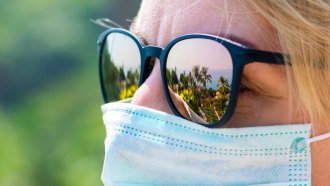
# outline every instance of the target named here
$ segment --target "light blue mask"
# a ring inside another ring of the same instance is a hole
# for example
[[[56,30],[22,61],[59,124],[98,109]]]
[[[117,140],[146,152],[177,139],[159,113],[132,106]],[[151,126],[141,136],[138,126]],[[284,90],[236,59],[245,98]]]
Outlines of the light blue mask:
[[[110,103],[102,106],[103,117],[107,133],[105,144],[105,157],[102,178],[104,185],[212,185],[240,185],[295,186],[311,186],[311,163],[309,139],[311,124],[301,124],[259,127],[209,129],[173,115],[135,105],[124,103]]]

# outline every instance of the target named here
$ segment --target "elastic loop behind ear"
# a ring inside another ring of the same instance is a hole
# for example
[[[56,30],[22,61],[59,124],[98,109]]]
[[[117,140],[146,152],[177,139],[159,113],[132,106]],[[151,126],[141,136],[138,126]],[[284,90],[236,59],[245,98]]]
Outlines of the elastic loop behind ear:
[[[318,141],[324,140],[325,139],[330,138],[330,132],[328,133],[327,133],[317,136],[311,138],[306,140],[307,143],[312,143]]]

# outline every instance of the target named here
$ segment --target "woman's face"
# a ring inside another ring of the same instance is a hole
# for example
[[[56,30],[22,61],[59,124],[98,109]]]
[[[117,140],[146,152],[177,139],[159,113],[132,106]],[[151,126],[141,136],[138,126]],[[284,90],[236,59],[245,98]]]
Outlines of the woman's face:
[[[215,35],[230,39],[256,49],[263,50],[281,52],[280,49],[276,31],[262,16],[249,7],[244,1],[238,0],[211,0],[173,0],[169,1],[157,0],[143,0],[139,13],[131,27],[131,31],[143,39],[149,44],[164,47],[173,39],[184,34],[195,33],[202,33]],[[295,97],[290,100],[287,80],[284,66],[264,64],[257,62],[245,65],[241,82],[241,86],[244,87],[240,93],[234,115],[225,127],[245,127],[250,126],[279,124],[298,123],[304,122],[300,116],[301,111],[301,107]],[[151,74],[142,86],[138,89],[133,98],[132,104],[140,105],[169,113],[173,113],[166,100],[163,90],[160,72],[159,62],[157,61]],[[184,61],[184,63],[189,63],[189,61]],[[291,100],[292,106],[290,107]]]

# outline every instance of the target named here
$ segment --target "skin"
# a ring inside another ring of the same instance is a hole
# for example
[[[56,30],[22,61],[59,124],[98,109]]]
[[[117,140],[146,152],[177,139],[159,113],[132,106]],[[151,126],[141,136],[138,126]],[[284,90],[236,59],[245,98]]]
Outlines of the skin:
[[[244,1],[236,0],[225,1],[223,0],[209,1],[175,0],[168,1],[156,0],[143,0],[139,13],[131,27],[131,31],[139,36],[149,44],[164,47],[173,39],[184,34],[197,33],[203,33],[221,36],[227,38],[236,38],[237,42],[244,41],[244,44],[256,49],[270,51],[281,52],[276,30],[259,14],[247,6]],[[300,101],[296,99],[298,96],[289,97],[288,80],[284,66],[264,64],[256,62],[245,66],[242,79],[241,85],[244,89],[239,96],[237,105],[233,117],[223,128],[234,127],[244,127],[273,125],[302,123],[311,122],[309,118],[304,115],[304,110]],[[155,66],[151,74],[141,87],[139,87],[133,98],[132,103],[172,114],[173,113],[166,100],[161,82],[159,62],[156,60]],[[323,185],[328,182],[330,165],[329,161],[330,147],[330,138],[311,144],[312,160],[312,181],[313,185]],[[317,124],[322,122],[313,122],[313,129],[312,136],[322,134],[328,132],[328,129]],[[179,99],[173,100],[179,105],[183,105]],[[179,106],[179,110],[184,110],[183,106]],[[171,94],[172,98],[177,95]]]

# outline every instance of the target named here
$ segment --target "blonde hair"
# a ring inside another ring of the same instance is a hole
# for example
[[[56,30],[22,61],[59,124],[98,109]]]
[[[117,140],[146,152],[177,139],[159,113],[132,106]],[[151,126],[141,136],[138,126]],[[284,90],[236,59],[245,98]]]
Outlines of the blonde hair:
[[[293,82],[290,85],[290,89],[296,89],[294,91],[298,95],[311,121],[321,123],[319,124],[330,126],[330,45],[330,4],[328,0],[248,0],[247,3],[265,17],[273,26],[277,30],[283,53],[289,53],[291,66],[290,69]]]

